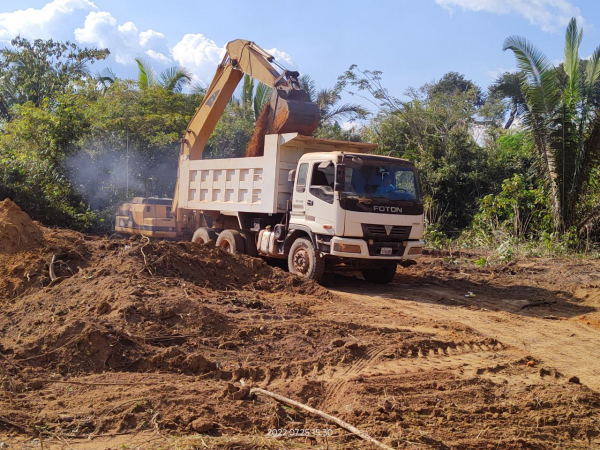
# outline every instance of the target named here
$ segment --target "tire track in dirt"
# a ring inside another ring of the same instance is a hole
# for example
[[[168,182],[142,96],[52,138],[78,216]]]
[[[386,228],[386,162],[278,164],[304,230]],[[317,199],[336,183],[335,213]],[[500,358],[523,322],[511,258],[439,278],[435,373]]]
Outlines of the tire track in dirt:
[[[600,391],[600,335],[597,330],[574,321],[545,319],[536,317],[528,317],[504,311],[494,311],[478,308],[472,309],[461,306],[448,306],[434,301],[440,298],[459,298],[460,294],[449,288],[434,288],[427,286],[421,291],[415,290],[398,292],[397,284],[373,289],[373,285],[355,283],[345,288],[337,287],[331,290],[360,310],[374,314],[384,308],[436,322],[447,322],[463,324],[492,339],[498,339],[519,351],[521,357],[529,355],[538,360],[543,364],[555,368],[568,378],[575,376],[593,390]],[[478,302],[486,296],[484,291],[478,294]]]

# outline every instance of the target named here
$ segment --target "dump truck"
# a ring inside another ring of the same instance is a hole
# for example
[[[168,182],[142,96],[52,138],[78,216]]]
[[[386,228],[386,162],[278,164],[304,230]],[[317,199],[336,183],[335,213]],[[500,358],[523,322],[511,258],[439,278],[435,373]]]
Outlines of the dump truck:
[[[138,197],[118,208],[115,228],[117,232],[159,238],[189,240],[200,245],[215,245],[229,252],[286,260],[290,272],[319,281],[326,271],[361,271],[366,280],[375,283],[389,283],[393,278],[399,261],[418,259],[423,250],[424,215],[419,176],[414,164],[407,160],[372,154],[376,144],[320,139],[309,136],[319,123],[319,111],[299,86],[296,73],[284,70],[280,75],[271,64],[273,58],[250,41],[238,40],[228,44],[228,52],[181,142],[176,187],[173,199]],[[272,98],[263,111],[266,120],[255,131],[253,142],[261,144],[258,150],[254,149],[251,156],[236,158],[202,159],[202,152],[219,116],[244,72],[248,73],[274,89]]]

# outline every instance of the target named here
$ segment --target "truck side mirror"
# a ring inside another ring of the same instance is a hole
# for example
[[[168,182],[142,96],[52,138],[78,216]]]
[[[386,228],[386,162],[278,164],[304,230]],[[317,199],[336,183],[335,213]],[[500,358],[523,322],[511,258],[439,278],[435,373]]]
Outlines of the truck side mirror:
[[[338,164],[336,167],[335,180],[334,189],[337,193],[338,192],[344,191],[345,187],[346,175],[346,165],[344,164]]]
[[[295,169],[288,171],[288,182],[293,182],[295,181],[296,171]]]

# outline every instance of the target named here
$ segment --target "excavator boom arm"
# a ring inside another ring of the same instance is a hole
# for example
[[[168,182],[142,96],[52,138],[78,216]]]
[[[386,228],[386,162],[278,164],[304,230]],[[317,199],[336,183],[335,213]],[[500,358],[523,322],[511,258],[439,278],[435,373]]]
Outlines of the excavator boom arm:
[[[277,91],[287,91],[299,88],[297,81],[298,73],[283,70],[281,74],[273,67],[274,58],[261,48],[252,42],[244,40],[236,40],[227,44],[227,52],[223,60],[217,69],[215,76],[207,90],[203,101],[188,125],[182,144],[182,153],[192,159],[200,159],[205,146],[211,134],[241,79],[245,73]]]

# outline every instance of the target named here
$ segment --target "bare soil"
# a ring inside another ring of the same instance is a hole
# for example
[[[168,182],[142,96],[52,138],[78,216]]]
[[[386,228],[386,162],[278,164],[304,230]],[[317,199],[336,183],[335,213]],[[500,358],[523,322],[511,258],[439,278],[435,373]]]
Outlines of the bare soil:
[[[71,231],[42,228],[2,202],[0,230],[21,219],[18,243],[0,255],[0,448],[60,449],[267,448],[374,448],[338,427],[264,397],[241,398],[241,382],[282,394],[341,418],[394,448],[429,449],[600,449],[600,261],[589,259],[530,259],[492,267],[477,267],[473,255],[426,256],[415,266],[399,269],[394,282],[385,286],[372,285],[357,276],[330,276],[326,288],[297,278],[258,259],[228,255],[221,251],[182,243],[88,237]],[[268,437],[268,430],[273,429],[332,429],[333,436]]]

